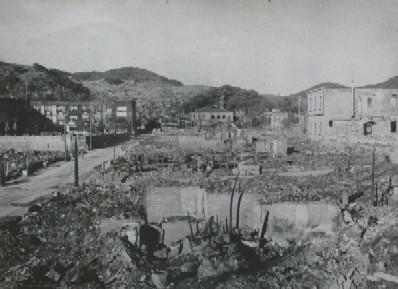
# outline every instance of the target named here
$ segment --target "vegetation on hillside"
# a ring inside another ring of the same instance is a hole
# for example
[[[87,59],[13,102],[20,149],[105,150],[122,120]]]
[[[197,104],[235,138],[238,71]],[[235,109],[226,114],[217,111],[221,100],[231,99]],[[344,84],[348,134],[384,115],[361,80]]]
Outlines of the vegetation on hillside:
[[[363,88],[378,88],[393,89],[397,89],[398,87],[398,76],[396,76],[391,78],[386,81],[379,83],[371,85],[364,86]]]
[[[55,69],[50,69],[38,64],[34,64],[30,66],[13,64],[2,62],[0,62],[0,93],[3,97],[26,98],[33,100],[90,100],[90,90],[78,82],[71,80],[69,73]]]
[[[182,86],[183,84],[176,80],[169,79],[165,77],[144,69],[133,67],[122,67],[124,68],[113,69],[102,72],[95,71],[91,72],[78,72],[72,74],[72,78],[78,81],[95,81],[104,80],[110,84],[116,85],[120,84],[124,81],[128,81],[136,83],[143,83],[147,82],[160,83],[172,85],[177,86]]]
[[[188,101],[183,103],[180,109],[183,112],[187,113],[202,107],[209,107],[218,106],[220,97],[224,96],[225,105],[225,109],[233,111],[242,111],[248,114],[258,114],[271,109],[276,105],[265,96],[260,94],[253,90],[247,90],[227,85],[223,85],[225,86],[212,88],[208,90],[198,94]]]

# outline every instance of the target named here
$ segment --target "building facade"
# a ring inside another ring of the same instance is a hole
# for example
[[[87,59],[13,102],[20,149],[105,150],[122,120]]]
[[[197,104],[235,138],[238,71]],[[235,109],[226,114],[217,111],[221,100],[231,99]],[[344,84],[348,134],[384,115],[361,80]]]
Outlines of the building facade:
[[[289,113],[280,111],[280,109],[272,109],[272,111],[270,112],[265,112],[264,115],[265,119],[265,123],[270,126],[272,130],[280,130],[286,126],[288,122],[288,114]]]
[[[206,125],[217,122],[232,122],[233,120],[233,112],[231,112],[221,108],[200,108],[202,109],[198,109],[191,113],[191,120],[193,125],[196,126],[202,125]]]
[[[136,99],[128,101],[116,101],[109,103],[88,102],[80,101],[76,102],[62,101],[32,101],[31,104],[34,109],[54,123],[65,127],[66,131],[74,134],[87,135],[91,132],[94,133],[104,133],[127,132],[131,133],[135,131],[136,125]]]
[[[94,116],[90,102],[79,102],[57,101],[32,101],[31,103],[34,109],[39,112],[44,116],[49,119],[54,123],[65,127],[68,132],[79,134],[84,134],[89,131],[90,121],[90,115],[92,123],[94,120]]]
[[[126,131],[130,134],[134,134],[136,132],[137,128],[136,104],[136,99],[121,101],[117,101],[113,102],[112,109],[112,116],[114,120],[116,120],[117,129],[119,130]]]
[[[322,87],[308,92],[307,127],[308,138],[314,141],[337,140],[348,142],[356,142],[365,143],[376,142],[388,145],[397,140],[398,100],[397,101],[398,89],[368,88],[326,88]]]

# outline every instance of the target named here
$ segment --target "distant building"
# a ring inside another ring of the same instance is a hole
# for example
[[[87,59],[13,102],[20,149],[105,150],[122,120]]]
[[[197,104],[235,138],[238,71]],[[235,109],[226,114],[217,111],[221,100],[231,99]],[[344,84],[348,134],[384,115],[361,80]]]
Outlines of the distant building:
[[[398,111],[398,89],[368,88],[326,88],[322,87],[311,91],[308,94],[307,126],[308,138],[315,141],[337,140],[347,142],[354,142],[365,143],[376,142],[386,144],[394,144],[398,139],[397,129]]]
[[[34,109],[39,112],[54,123],[65,127],[67,132],[83,135],[89,134],[90,130],[90,118],[92,132],[98,132],[113,133],[122,131],[132,133],[136,128],[136,99],[128,101],[116,101],[109,103],[104,103],[81,101],[71,102],[73,101],[32,101],[31,103]]]
[[[288,119],[288,113],[286,112],[281,112],[280,109],[272,109],[272,111],[270,112],[265,112],[264,115],[266,118],[265,122],[267,123],[265,124],[270,124],[271,129],[274,130],[279,130],[286,126]]]
[[[233,120],[233,112],[220,108],[216,108],[207,107],[198,109],[191,113],[191,120],[194,126],[207,125],[208,125],[215,122],[232,122]]]
[[[112,107],[112,115],[115,120],[116,120],[116,124],[119,124],[123,127],[119,127],[119,129],[127,130],[128,134],[133,134],[137,131],[136,100],[134,99],[130,100],[122,101],[114,101]]]
[[[39,112],[44,116],[49,119],[55,124],[63,126],[65,125],[67,132],[71,132],[81,134],[88,131],[90,123],[90,102],[81,102],[59,101],[32,101],[31,103],[34,109]]]

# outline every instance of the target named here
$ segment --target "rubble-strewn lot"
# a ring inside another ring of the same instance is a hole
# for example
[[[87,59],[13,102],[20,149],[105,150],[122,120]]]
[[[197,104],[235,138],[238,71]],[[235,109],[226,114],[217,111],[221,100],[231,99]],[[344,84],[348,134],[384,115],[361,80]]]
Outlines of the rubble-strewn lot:
[[[18,152],[12,149],[8,150],[0,151],[0,171],[2,168],[2,181],[4,182],[15,179],[22,176],[22,171],[26,170],[29,175],[40,169],[56,162],[64,159],[64,152],[54,152],[50,151],[44,152],[37,151],[27,152]]]
[[[320,200],[338,205],[341,211],[336,228],[330,234],[312,233],[298,239],[289,239],[282,243],[263,234],[267,229],[267,217],[260,232],[228,227],[228,223],[210,218],[202,220],[180,215],[180,220],[185,221],[192,230],[187,236],[168,245],[162,243],[162,227],[145,223],[145,194],[150,186],[175,186],[198,185],[210,194],[231,192],[235,179],[230,173],[239,157],[208,151],[195,152],[170,148],[159,148],[138,146],[115,161],[111,167],[93,178],[81,187],[68,192],[54,193],[48,200],[32,204],[24,217],[4,217],[0,222],[0,288],[229,288],[336,288],[340,289],[367,288],[398,288],[398,214],[395,205],[390,177],[396,174],[396,167],[384,161],[378,162],[375,178],[378,195],[371,195],[371,159],[365,154],[362,161],[352,156],[352,152],[341,154],[316,153],[317,157],[309,157],[310,153],[299,153],[276,159],[267,158],[262,162],[278,170],[278,164],[289,171],[294,163],[303,170],[324,168],[327,164],[331,172],[324,175],[305,177],[279,177],[276,172],[240,179],[240,189],[247,194],[260,194],[259,202],[267,204],[285,202],[315,202]]]

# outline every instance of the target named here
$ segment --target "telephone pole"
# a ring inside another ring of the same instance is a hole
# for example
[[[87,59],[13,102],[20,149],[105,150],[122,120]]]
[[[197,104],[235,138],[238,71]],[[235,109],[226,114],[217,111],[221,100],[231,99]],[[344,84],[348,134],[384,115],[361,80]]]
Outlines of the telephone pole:
[[[75,187],[78,187],[79,185],[78,166],[78,148],[77,135],[75,138],[74,161],[74,183]]]
[[[372,168],[371,185],[371,195],[372,195],[371,197],[373,198],[375,194],[375,157],[376,149],[374,146],[372,153]]]
[[[66,103],[64,102],[64,135],[64,141],[65,157],[65,161],[69,160],[68,159],[68,154],[67,137],[67,130],[68,112],[68,107]],[[70,144],[71,146],[73,145],[71,144]]]
[[[301,95],[299,95],[298,98],[298,121],[300,125],[301,119]]]
[[[90,102],[90,109],[89,113],[90,111],[89,115],[90,119],[89,126],[90,124],[89,131],[90,131],[89,134],[90,132],[89,147],[91,151],[92,149],[92,105]]]

